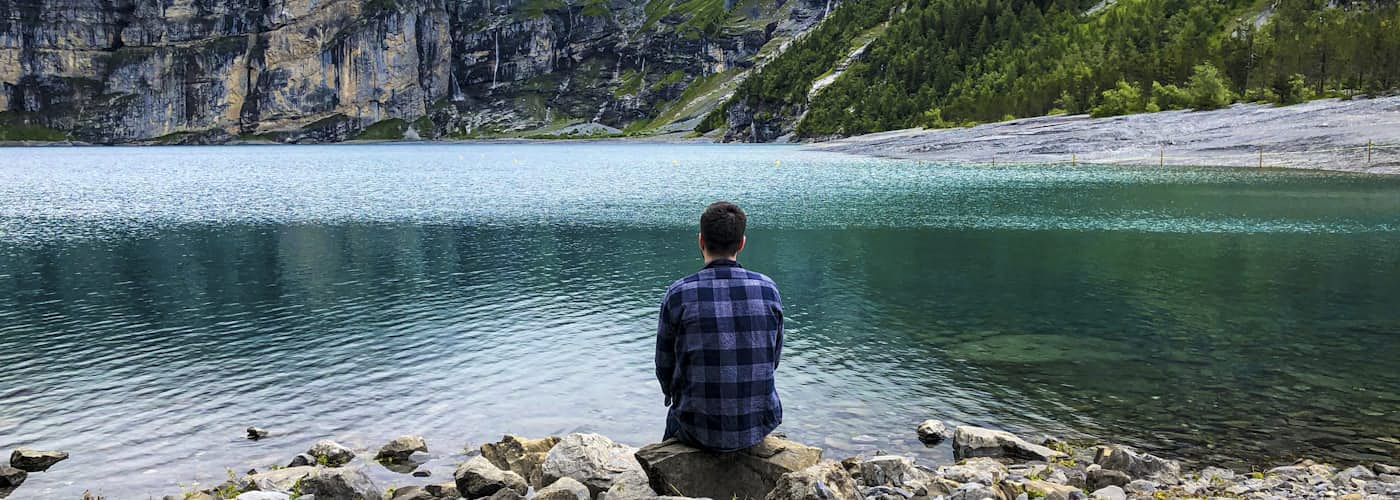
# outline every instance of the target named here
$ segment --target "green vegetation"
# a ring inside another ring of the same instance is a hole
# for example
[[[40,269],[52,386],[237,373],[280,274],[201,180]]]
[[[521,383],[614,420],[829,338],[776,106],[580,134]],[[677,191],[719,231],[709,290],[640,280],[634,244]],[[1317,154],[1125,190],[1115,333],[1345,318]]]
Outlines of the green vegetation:
[[[569,6],[562,0],[527,0],[522,4],[520,12],[526,18],[537,18],[545,16],[550,11],[564,11]]]
[[[845,3],[835,10],[817,27],[792,44],[784,53],[747,78],[737,89],[731,101],[714,109],[697,128],[698,132],[707,132],[724,125],[727,108],[734,103],[742,101],[755,108],[767,108],[781,116],[796,116],[807,101],[808,92],[819,77],[826,74],[847,56],[856,40],[888,19],[893,8],[902,2],[898,0],[872,0]]]
[[[1251,0],[1122,0],[1089,14],[1097,0],[874,0],[843,4],[827,22],[744,83],[731,102],[746,102],[756,110],[789,117],[807,111],[796,129],[799,136],[848,135],[919,126],[953,126],[1019,116],[1088,112],[1100,116],[1170,109],[1216,109],[1239,99],[1287,104],[1318,97],[1342,97],[1400,88],[1400,8],[1395,0],[1280,0],[1267,4]],[[842,42],[872,23],[873,12],[893,7],[903,9],[881,36],[831,85],[808,101],[805,93],[812,81],[844,55]],[[723,124],[722,108],[697,129],[703,132]],[[862,18],[854,31],[841,30],[843,17]]]
[[[407,129],[409,125],[404,120],[395,118],[377,122],[365,128],[359,135],[354,138],[357,140],[400,140],[404,138],[404,133]]]
[[[42,141],[46,142],[63,141],[67,139],[67,133],[32,123],[29,115],[17,112],[0,112],[0,141]]]

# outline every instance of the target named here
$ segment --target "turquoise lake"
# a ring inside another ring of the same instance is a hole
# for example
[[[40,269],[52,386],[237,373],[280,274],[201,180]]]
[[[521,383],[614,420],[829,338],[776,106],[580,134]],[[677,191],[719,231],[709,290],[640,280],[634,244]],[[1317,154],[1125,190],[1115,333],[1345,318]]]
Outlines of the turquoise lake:
[[[948,445],[925,449],[915,440],[914,425],[927,418],[1008,429],[1033,440],[1045,436],[1127,443],[1167,457],[1246,469],[1307,456],[1345,463],[1400,458],[1400,178],[1282,170],[956,165],[858,157],[780,146],[568,143],[104,148],[0,148],[0,452],[19,446],[69,450],[74,458],[30,479],[11,498],[75,498],[88,488],[118,499],[176,494],[185,485],[223,481],[226,471],[282,464],[321,437],[369,449],[407,432],[425,435],[435,459],[432,479],[375,471],[383,486],[445,481],[464,449],[502,436],[599,432],[636,447],[660,439],[665,409],[652,370],[656,308],[667,285],[702,265],[694,244],[698,214],[711,200],[734,200],[749,211],[749,244],[739,261],[778,282],[787,308],[787,336],[779,378],[787,436],[825,448],[829,458],[882,450],[950,461]],[[256,443],[242,438],[248,425],[267,427],[274,437]]]

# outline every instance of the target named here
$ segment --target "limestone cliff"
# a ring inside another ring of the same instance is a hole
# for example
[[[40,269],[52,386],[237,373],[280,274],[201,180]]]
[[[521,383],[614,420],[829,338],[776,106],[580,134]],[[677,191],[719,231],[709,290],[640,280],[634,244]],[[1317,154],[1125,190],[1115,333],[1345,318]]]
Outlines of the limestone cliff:
[[[255,136],[285,142],[329,142],[365,137],[458,137],[545,133],[588,122],[630,130],[688,130],[755,62],[778,52],[785,41],[811,27],[831,8],[827,0],[312,0],[0,0],[0,124],[59,130],[72,140],[102,143],[156,142],[219,142]]]

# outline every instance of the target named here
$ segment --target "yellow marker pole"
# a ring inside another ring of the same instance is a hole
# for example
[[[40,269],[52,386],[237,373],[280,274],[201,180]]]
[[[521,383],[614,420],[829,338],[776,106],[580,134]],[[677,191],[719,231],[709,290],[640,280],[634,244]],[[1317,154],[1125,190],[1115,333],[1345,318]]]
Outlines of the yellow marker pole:
[[[1261,145],[1259,148],[1259,168],[1263,168],[1263,149],[1264,149]]]
[[[1368,166],[1372,161],[1373,140],[1368,140],[1367,151],[1367,162]]]
[[[1164,165],[1164,146],[1162,146],[1159,151],[1159,167],[1163,167]]]
[[[1072,154],[1072,166],[1077,166],[1077,154]]]

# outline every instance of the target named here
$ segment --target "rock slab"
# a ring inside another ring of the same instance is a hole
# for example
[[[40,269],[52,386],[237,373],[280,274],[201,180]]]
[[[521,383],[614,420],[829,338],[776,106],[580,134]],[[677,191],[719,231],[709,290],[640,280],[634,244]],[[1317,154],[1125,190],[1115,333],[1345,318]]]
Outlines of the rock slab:
[[[701,450],[673,439],[643,447],[635,455],[648,477],[651,488],[659,494],[720,499],[743,498],[763,498],[775,488],[783,475],[806,469],[820,462],[822,450],[769,435],[758,445],[738,452],[722,453]]]
[[[399,462],[406,462],[414,452],[420,452],[427,453],[428,449],[425,441],[421,436],[411,435],[405,435],[397,438],[382,447],[377,454],[375,458],[380,461]]]
[[[45,451],[26,448],[20,448],[13,451],[10,457],[10,466],[28,472],[44,472],[53,465],[68,458],[70,454],[60,451]]]
[[[1007,458],[1044,461],[1065,457],[1064,454],[1046,447],[1030,443],[1008,432],[971,426],[958,426],[954,432],[953,441],[954,458],[958,460],[977,457]]]
[[[333,467],[337,467],[346,464],[355,457],[355,453],[351,450],[334,441],[328,439],[317,442],[305,453],[317,459],[317,464]]]
[[[589,500],[591,496],[590,490],[583,484],[569,477],[564,477],[555,481],[547,487],[536,492],[532,500]]]
[[[15,488],[21,485],[27,478],[27,472],[20,469],[4,465],[0,465],[0,488]]]
[[[938,420],[930,419],[919,424],[916,429],[919,440],[926,445],[932,446],[940,443],[947,439],[952,437],[952,432],[948,429],[944,423]]]

